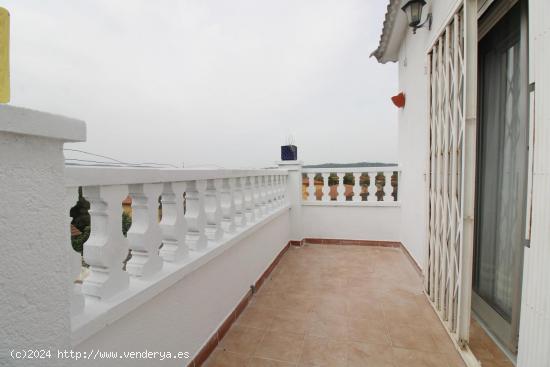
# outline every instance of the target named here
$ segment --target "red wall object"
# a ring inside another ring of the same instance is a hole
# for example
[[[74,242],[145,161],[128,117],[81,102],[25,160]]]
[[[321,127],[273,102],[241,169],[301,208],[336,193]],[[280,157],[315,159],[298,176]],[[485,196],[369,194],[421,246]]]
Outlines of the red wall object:
[[[403,92],[401,92],[395,96],[392,96],[391,99],[395,106],[399,108],[403,108],[405,105],[405,96]]]

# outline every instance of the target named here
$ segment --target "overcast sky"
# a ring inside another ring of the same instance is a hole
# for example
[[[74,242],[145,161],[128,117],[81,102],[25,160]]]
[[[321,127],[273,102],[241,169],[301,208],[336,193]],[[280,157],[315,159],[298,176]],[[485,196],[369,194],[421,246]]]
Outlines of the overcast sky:
[[[395,162],[397,158],[397,113],[389,98],[397,92],[397,72],[394,64],[379,65],[369,55],[377,46],[386,5],[383,0],[117,0],[71,1],[13,0],[0,3],[11,12],[11,58],[12,104],[83,119],[87,124],[89,141],[69,146],[133,162],[161,162],[187,166],[214,165],[228,167],[268,166],[279,158],[280,147],[291,133],[299,149],[299,158],[308,163],[374,161]]]

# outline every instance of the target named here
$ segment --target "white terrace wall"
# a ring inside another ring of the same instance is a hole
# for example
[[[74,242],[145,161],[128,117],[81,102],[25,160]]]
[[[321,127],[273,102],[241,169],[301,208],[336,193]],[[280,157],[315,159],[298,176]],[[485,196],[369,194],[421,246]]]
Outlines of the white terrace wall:
[[[398,112],[399,137],[398,152],[401,173],[399,186],[401,206],[401,220],[400,231],[401,241],[422,268],[424,266],[427,248],[427,194],[426,187],[428,147],[427,85],[426,53],[434,39],[441,33],[441,27],[445,24],[459,2],[455,0],[428,1],[433,17],[431,31],[427,27],[419,29],[414,35],[409,28],[402,42],[399,54],[399,90],[406,95],[406,106]]]
[[[83,122],[24,109],[0,105],[0,247],[2,251],[0,258],[0,366],[58,366],[65,365],[63,361],[45,359],[15,360],[10,357],[11,351],[18,352],[30,349],[70,348],[70,306],[69,257],[71,249],[67,245],[69,238],[64,202],[65,192],[63,181],[64,170],[63,143],[67,141],[83,141],[85,137],[85,126]]]
[[[75,349],[83,353],[93,350],[126,352],[130,351],[189,352],[192,358],[235,308],[241,300],[288,242],[290,238],[290,212],[286,210],[276,218],[268,222],[264,226],[190,274],[154,298],[81,343]],[[113,361],[81,360],[78,366],[149,366],[154,365],[183,367],[188,361],[178,359],[170,360],[125,359]]]

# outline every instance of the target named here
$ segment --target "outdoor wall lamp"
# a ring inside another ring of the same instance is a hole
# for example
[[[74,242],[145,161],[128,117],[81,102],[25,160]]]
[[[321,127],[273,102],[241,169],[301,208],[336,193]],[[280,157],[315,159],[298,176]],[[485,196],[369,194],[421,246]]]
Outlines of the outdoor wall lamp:
[[[413,34],[415,34],[417,29],[422,27],[428,23],[428,29],[430,29],[431,31],[432,15],[430,12],[425,19],[421,24],[422,13],[422,9],[426,4],[426,0],[407,0],[401,9],[405,12],[409,23],[409,27],[413,28]]]

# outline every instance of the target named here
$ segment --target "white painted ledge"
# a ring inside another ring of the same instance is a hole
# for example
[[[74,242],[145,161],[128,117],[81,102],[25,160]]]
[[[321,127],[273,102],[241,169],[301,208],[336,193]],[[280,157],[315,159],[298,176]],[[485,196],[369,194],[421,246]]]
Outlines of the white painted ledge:
[[[204,251],[190,251],[189,256],[178,263],[164,262],[161,271],[147,279],[141,279],[130,276],[130,284],[128,289],[106,300],[100,301],[92,297],[86,297],[86,305],[84,312],[72,318],[71,322],[72,330],[72,341],[73,347],[145,303],[208,262],[215,258],[274,219],[289,211],[289,205],[287,204],[263,217],[258,221],[241,229],[235,234],[225,235],[223,239],[216,243],[210,243]]]
[[[185,168],[173,169],[113,167],[87,167],[65,166],[65,186],[70,187],[104,185],[121,185],[147,183],[179,182],[197,180],[230,178],[237,177],[263,176],[270,175],[288,175],[287,170],[277,169],[255,169],[251,170],[233,169],[187,169]]]
[[[358,202],[350,201],[302,201],[302,205],[307,206],[328,206],[335,207],[333,206],[354,207],[400,207],[400,201],[362,201]]]
[[[5,105],[0,105],[0,132],[4,132],[49,138],[69,142],[82,142],[86,140],[86,124],[82,121],[48,113],[33,110],[24,108]]]

